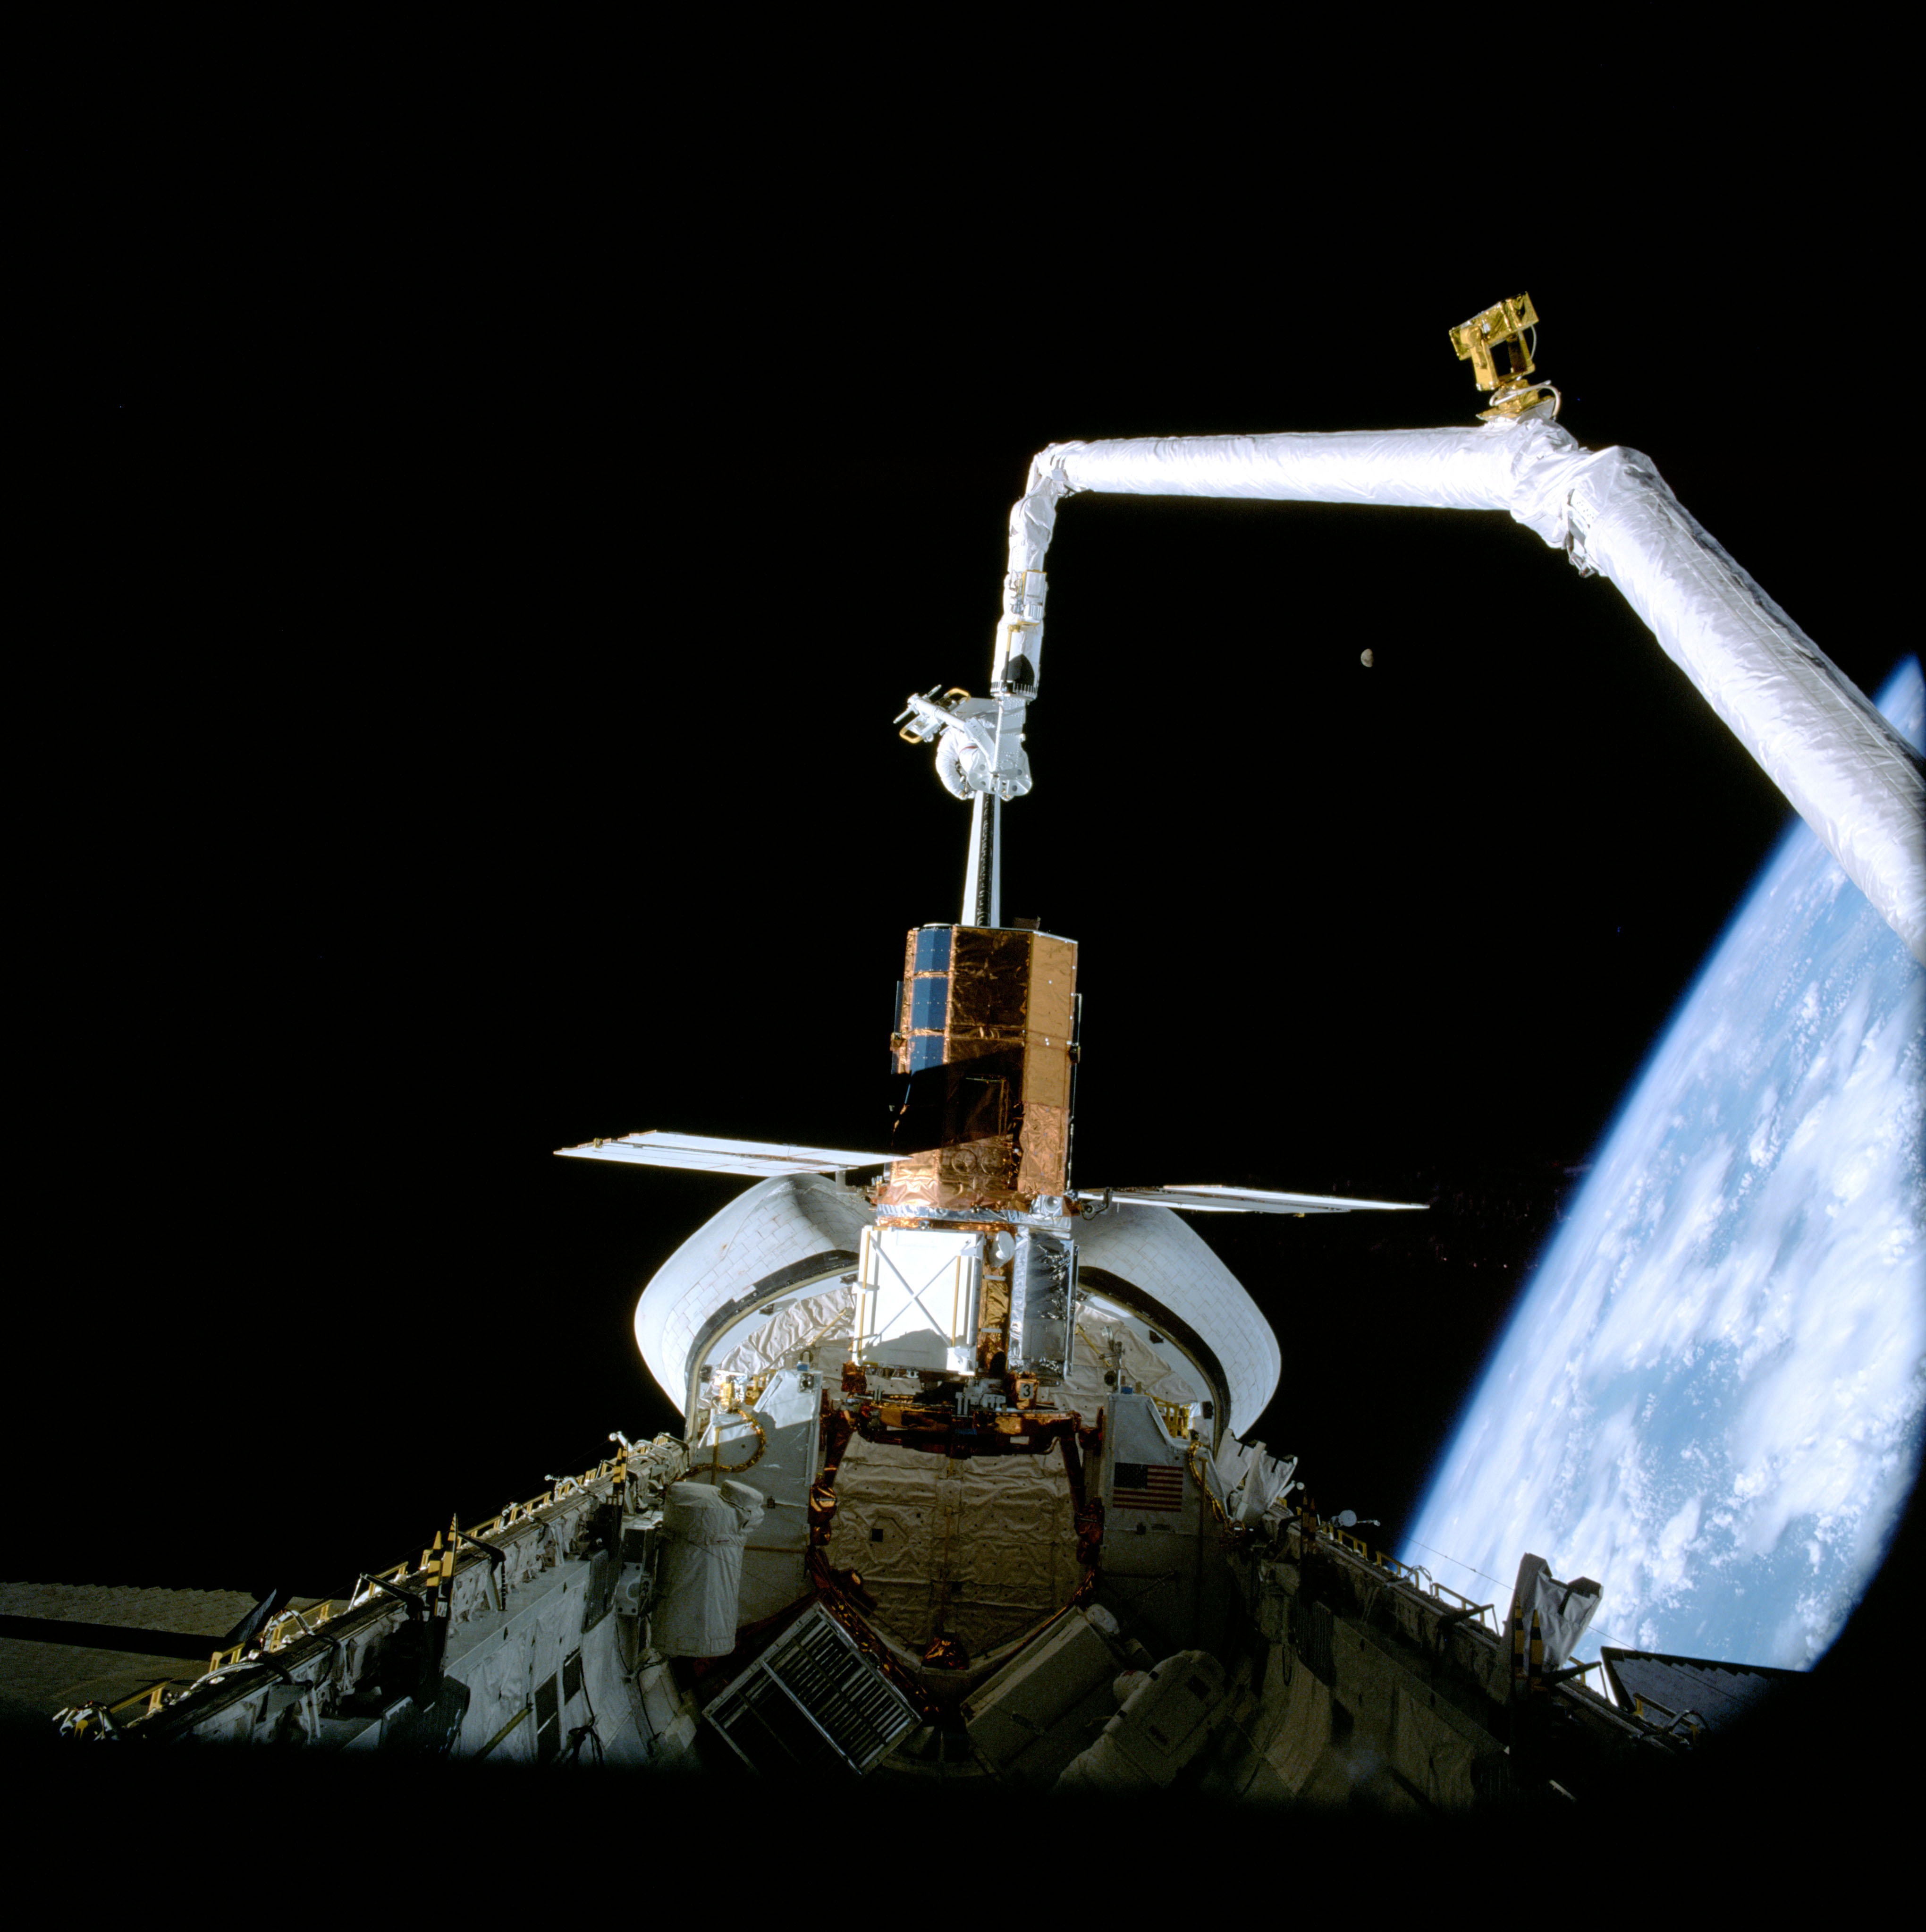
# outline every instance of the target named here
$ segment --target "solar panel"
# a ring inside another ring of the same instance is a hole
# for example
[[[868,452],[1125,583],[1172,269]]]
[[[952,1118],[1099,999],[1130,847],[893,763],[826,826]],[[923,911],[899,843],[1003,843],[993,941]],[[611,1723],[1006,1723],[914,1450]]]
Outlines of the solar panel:
[[[1116,1204],[1150,1205],[1186,1212],[1241,1211],[1295,1214],[1422,1208],[1426,1204],[1395,1202],[1358,1198],[1327,1196],[1234,1188],[1213,1184],[1196,1184],[1182,1187],[1130,1188],[1079,1191],[1079,1199],[1100,1198]]]
[[[663,1167],[765,1178],[788,1174],[870,1169],[890,1164],[889,1154],[785,1144],[772,1144],[679,1133],[667,1130],[651,1130],[556,1150],[557,1154]]]

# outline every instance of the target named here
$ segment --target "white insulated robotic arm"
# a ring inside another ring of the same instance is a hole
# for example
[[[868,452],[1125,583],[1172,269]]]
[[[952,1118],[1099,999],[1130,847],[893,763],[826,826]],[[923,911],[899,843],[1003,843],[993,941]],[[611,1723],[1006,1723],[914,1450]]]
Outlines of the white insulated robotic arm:
[[[995,634],[991,698],[976,700],[953,690],[939,703],[935,689],[922,697],[911,696],[896,721],[905,740],[938,742],[938,771],[944,785],[958,798],[987,794],[1001,802],[1030,791],[1032,781],[1022,741],[1028,703],[1035,693],[1047,585],[1040,562],[1053,525],[1055,501],[1066,486],[1040,475],[1034,464],[1026,494],[1012,513],[1012,566],[1004,586],[1004,607]],[[1018,562],[1019,543],[1033,540],[1018,533],[1034,528],[1035,567]]]
[[[1049,446],[1032,461],[1026,493],[1013,508],[991,701],[974,700],[990,712],[1034,697],[1037,687],[1046,585],[1042,567],[1060,497],[1080,491],[1503,510],[1567,555],[1582,574],[1602,575],[1614,583],[1666,652],[1780,789],[1915,956],[1926,964],[1926,776],[1918,758],[1860,692],[1676,500],[1648,458],[1627,448],[1587,451],[1552,420],[1550,404],[1472,428],[1073,442]],[[945,713],[921,737],[957,723]]]

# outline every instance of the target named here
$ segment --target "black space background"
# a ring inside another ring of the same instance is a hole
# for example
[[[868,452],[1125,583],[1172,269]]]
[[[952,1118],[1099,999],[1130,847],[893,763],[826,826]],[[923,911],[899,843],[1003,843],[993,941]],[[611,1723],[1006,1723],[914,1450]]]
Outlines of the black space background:
[[[44,1580],[328,1592],[601,1456],[612,1428],[648,1436],[676,1420],[634,1351],[632,1306],[650,1274],[740,1184],[554,1160],[555,1148],[644,1127],[871,1145],[904,930],[956,913],[968,816],[890,724],[909,690],[985,684],[1010,508],[1036,449],[1067,438],[1462,423],[1481,403],[1447,327],[1521,286],[1544,314],[1538,356],[1581,442],[1644,449],[1686,506],[1869,694],[1917,638],[1894,608],[1905,557],[1868,502],[1897,476],[1894,446],[1802,374],[1784,316],[1854,272],[1856,236],[1762,201],[1743,234],[1656,219],[1648,251],[1465,241],[1421,271],[1397,245],[1330,254],[1261,234],[1208,248],[1175,212],[1030,254],[928,225],[853,239],[826,214],[684,250],[700,224],[628,210],[620,232],[521,226],[286,288],[258,315],[203,318],[181,365],[134,338],[59,481],[45,638],[55,686],[22,838],[27,1124],[7,1419],[14,1574]],[[1381,1518],[1394,1544],[1527,1275],[1648,1052],[1790,818],[1784,801],[1609,588],[1500,515],[1077,497],[1059,513],[1030,796],[1006,810],[1004,908],[1078,940],[1086,1013],[1076,1176],[1082,1184],[1208,1180],[1430,1201],[1424,1216],[1198,1222],[1279,1331],[1284,1376],[1254,1436],[1297,1454],[1320,1502]]]

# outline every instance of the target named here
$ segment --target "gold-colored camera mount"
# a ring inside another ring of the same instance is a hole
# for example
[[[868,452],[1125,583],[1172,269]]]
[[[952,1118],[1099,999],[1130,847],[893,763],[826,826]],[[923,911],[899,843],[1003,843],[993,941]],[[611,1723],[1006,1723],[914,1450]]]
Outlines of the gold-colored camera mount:
[[[1450,340],[1458,359],[1471,361],[1478,387],[1492,393],[1492,407],[1479,412],[1480,421],[1516,416],[1539,404],[1549,393],[1555,416],[1561,399],[1558,390],[1547,382],[1529,380],[1535,366],[1526,338],[1527,330],[1534,332],[1539,318],[1528,293],[1502,301],[1450,331]],[[1505,350],[1508,367],[1501,370],[1495,354],[1501,347]]]

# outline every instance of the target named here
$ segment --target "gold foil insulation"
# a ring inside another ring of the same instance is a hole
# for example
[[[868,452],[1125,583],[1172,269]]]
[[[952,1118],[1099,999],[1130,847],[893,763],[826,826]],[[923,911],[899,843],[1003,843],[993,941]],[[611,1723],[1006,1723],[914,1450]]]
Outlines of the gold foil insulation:
[[[909,934],[896,1058],[898,1072],[910,1075],[939,1040],[950,1097],[942,1145],[897,1159],[875,1197],[879,1210],[1025,1208],[1037,1197],[1066,1190],[1076,950],[1075,942],[1028,930],[958,926],[950,929],[946,961],[937,970],[917,970],[918,931]],[[968,1070],[974,1060],[991,1062],[979,1081]]]

